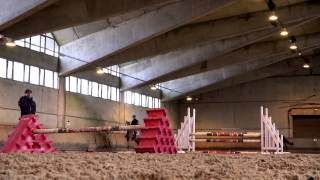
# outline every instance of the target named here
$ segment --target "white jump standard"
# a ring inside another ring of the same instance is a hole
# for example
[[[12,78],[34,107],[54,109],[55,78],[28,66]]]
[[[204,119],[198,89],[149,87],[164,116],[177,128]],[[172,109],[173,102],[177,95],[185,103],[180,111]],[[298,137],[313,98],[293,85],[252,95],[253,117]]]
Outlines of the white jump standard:
[[[192,139],[195,139],[195,116],[196,112],[194,108],[193,111],[193,116],[191,116],[190,108],[188,108],[187,112],[187,116],[184,116],[184,120],[181,124],[181,129],[179,129],[177,134],[175,138],[177,147],[179,151],[186,150],[191,151],[195,151],[195,144],[194,140],[193,142],[189,141]]]
[[[276,130],[275,123],[272,123],[272,119],[271,116],[268,115],[268,108],[265,108],[261,107],[261,152],[267,153],[265,152],[273,151],[276,153],[283,153],[283,134],[282,136],[277,128]]]
[[[188,108],[187,116],[184,117],[184,122],[181,123],[181,129],[179,129],[176,138],[176,143],[179,151],[186,150],[191,151],[195,151],[195,142],[203,142],[236,143],[261,143],[261,152],[264,153],[274,152],[275,153],[283,153],[283,135],[281,135],[279,131],[272,122],[271,118],[268,114],[268,109],[261,107],[261,112],[260,121],[261,123],[260,132],[200,132],[196,132],[195,127],[195,114],[196,112],[194,108],[192,117],[190,113],[190,108]]]

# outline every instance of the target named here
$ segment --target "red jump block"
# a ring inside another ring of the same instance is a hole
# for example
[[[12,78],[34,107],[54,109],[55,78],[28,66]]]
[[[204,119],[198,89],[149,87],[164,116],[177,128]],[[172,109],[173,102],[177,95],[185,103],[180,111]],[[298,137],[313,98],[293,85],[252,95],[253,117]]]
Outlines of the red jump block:
[[[165,117],[167,116],[166,109],[162,108],[156,108],[154,109],[150,109],[146,110],[147,112],[147,114],[149,118],[154,117]]]
[[[149,129],[145,129],[141,130],[141,135],[139,139],[139,143],[135,149],[137,153],[159,153],[176,154],[177,150],[172,132],[172,129],[170,129],[169,122],[168,118],[166,116],[167,114],[165,109],[150,109],[146,111],[148,116],[145,120],[145,126],[148,127],[152,127]]]
[[[19,122],[13,131],[9,136],[7,142],[6,142],[1,150],[1,152],[6,153],[18,153],[27,152],[31,153],[35,152],[42,153],[55,152],[56,150],[53,146],[53,142],[49,141],[47,136],[43,134],[34,134],[32,131],[35,129],[40,129],[43,127],[38,121],[38,116],[32,115],[28,115],[26,116],[22,116],[19,120]]]

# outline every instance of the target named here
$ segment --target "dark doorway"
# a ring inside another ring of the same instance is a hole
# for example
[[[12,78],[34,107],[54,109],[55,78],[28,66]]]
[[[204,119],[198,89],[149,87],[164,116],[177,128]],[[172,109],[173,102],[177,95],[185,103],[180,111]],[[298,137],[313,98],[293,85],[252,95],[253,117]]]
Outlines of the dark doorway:
[[[320,115],[294,115],[293,118],[293,137],[296,138],[320,138]]]

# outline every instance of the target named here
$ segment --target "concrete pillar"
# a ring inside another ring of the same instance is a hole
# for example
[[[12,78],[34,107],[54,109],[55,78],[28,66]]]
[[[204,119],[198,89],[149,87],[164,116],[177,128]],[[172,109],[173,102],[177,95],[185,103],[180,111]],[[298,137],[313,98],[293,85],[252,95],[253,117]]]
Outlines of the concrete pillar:
[[[119,109],[119,122],[121,123],[125,123],[125,109],[126,109],[124,101],[125,101],[124,96],[124,92],[121,92],[120,90],[120,94],[119,98],[120,96]]]
[[[64,128],[66,124],[65,121],[66,103],[66,98],[65,81],[65,77],[61,76],[59,78],[59,83],[58,100],[58,110],[57,127],[60,128]]]

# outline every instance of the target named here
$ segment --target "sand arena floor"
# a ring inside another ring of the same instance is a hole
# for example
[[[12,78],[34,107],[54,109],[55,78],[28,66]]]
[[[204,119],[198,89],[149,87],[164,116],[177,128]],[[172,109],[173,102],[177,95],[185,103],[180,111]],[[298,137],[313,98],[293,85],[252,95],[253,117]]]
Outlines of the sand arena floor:
[[[143,154],[109,153],[58,153],[54,154],[0,154],[0,179],[21,179],[25,180],[30,179],[295,179],[300,179],[304,180],[309,179],[320,179],[320,155],[304,155],[300,154],[278,155],[225,155],[203,154],[199,153],[191,154],[165,155]]]

